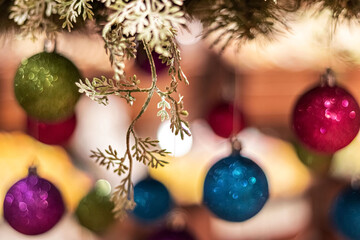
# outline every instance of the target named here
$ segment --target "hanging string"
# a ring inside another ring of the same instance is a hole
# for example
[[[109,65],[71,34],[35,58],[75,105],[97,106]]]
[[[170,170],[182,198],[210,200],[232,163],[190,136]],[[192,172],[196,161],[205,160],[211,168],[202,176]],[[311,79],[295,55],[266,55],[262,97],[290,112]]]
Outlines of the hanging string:
[[[325,49],[326,53],[327,51],[328,59],[328,63],[327,69],[331,69],[333,65],[333,60],[334,54],[333,43],[335,35],[336,28],[336,24],[335,20],[331,17],[328,22],[329,28],[327,32],[328,32],[327,43]]]
[[[240,117],[241,119],[240,113],[238,110],[238,97],[239,93],[238,74],[237,70],[235,68],[235,73],[233,83],[233,125],[232,132],[230,140],[232,145],[232,149],[233,153],[238,153],[241,149],[241,144],[239,140],[237,138],[237,133],[239,132],[240,124]]]

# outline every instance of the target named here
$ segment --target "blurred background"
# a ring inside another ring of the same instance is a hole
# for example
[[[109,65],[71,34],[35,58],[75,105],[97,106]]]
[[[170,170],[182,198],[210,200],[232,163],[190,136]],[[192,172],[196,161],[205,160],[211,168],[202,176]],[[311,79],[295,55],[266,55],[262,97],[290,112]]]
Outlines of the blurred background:
[[[184,97],[184,104],[189,113],[192,137],[179,142],[156,116],[158,98],[154,98],[147,111],[136,125],[136,132],[141,136],[158,137],[162,145],[175,154],[166,159],[171,163],[163,169],[151,170],[137,163],[133,175],[135,184],[149,175],[164,184],[169,191],[175,203],[173,209],[158,222],[144,223],[131,216],[124,221],[113,223],[103,235],[97,235],[81,226],[73,214],[80,201],[92,188],[98,179],[107,179],[113,188],[122,180],[116,174],[100,166],[89,157],[91,149],[105,149],[110,144],[121,153],[125,147],[125,134],[130,121],[139,112],[145,97],[139,94],[134,105],[129,107],[123,99],[111,97],[109,106],[102,106],[82,95],[76,107],[77,126],[69,141],[64,146],[51,146],[40,143],[28,135],[26,114],[14,99],[13,80],[21,60],[43,50],[44,39],[33,41],[21,39],[11,34],[1,36],[0,45],[0,187],[0,201],[4,200],[5,193],[13,183],[25,176],[29,165],[36,157],[40,174],[58,186],[65,199],[67,214],[52,230],[35,238],[40,239],[145,239],[155,231],[167,225],[181,226],[199,240],[236,240],[263,239],[280,240],[343,239],[332,225],[329,216],[331,205],[340,189],[360,174],[360,136],[349,145],[332,156],[309,156],[303,153],[290,128],[290,118],[296,99],[305,91],[318,84],[320,76],[328,66],[335,71],[339,84],[343,86],[359,101],[360,97],[360,72],[358,66],[360,59],[360,29],[349,24],[339,25],[335,35],[331,35],[326,14],[316,17],[303,15],[302,20],[292,25],[292,32],[280,34],[273,42],[258,42],[244,45],[241,49],[228,48],[221,56],[216,49],[209,49],[210,43],[201,39],[201,23],[194,21],[188,23],[190,31],[182,30],[177,38],[182,50],[182,67],[190,82],[190,86],[180,85],[179,91]],[[244,117],[245,127],[238,135],[243,145],[242,153],[262,167],[269,181],[270,197],[263,210],[253,218],[243,223],[232,223],[217,219],[201,205],[203,183],[207,170],[218,160],[230,154],[230,141],[215,134],[208,121],[208,114],[215,106],[224,101],[235,102]],[[100,36],[80,33],[58,35],[56,51],[73,61],[84,77],[90,78],[103,75],[111,77],[113,73]],[[131,61],[126,66],[128,75],[135,73],[143,86],[150,85],[151,77],[142,63]],[[0,218],[0,239],[32,239],[14,231],[4,220]],[[168,85],[169,79],[166,70],[158,73],[160,87]]]

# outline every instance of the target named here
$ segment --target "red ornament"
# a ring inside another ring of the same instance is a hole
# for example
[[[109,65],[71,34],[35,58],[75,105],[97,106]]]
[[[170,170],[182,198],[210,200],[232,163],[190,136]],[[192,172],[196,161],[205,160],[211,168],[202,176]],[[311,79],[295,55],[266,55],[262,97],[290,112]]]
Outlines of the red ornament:
[[[306,145],[316,151],[326,153],[333,153],[346,146],[355,138],[359,131],[360,125],[360,113],[359,106],[353,96],[344,89],[338,86],[330,86],[327,84],[323,84],[322,86],[318,86],[303,94],[297,102],[294,109],[292,121],[293,129],[300,140]]]
[[[235,108],[235,117],[234,114],[234,107],[233,103],[222,102],[210,111],[207,117],[207,121],[214,132],[216,134],[221,137],[225,138],[229,138],[233,133],[235,134],[241,131],[245,127],[244,116],[242,112],[237,108]],[[234,119],[237,122],[234,125]]]
[[[48,123],[38,121],[29,117],[27,119],[27,130],[28,134],[40,141],[46,144],[59,145],[65,144],[69,140],[73,133],[75,129],[76,125],[76,116],[75,115],[65,120],[60,122],[56,122]]]

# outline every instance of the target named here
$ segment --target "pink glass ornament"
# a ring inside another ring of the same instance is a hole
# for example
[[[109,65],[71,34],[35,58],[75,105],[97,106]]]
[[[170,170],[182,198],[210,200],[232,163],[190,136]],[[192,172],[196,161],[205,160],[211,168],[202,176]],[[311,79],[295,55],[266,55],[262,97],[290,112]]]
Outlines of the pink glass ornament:
[[[359,106],[353,96],[344,89],[338,86],[329,86],[328,84],[324,84],[324,86],[318,86],[303,94],[297,102],[294,108],[292,122],[293,128],[300,141],[315,151],[326,153],[333,153],[346,146],[355,138],[359,131],[360,125],[360,113]]]
[[[214,132],[216,134],[221,137],[225,138],[229,138],[232,134],[236,134],[242,130],[245,126],[244,117],[243,113],[237,108],[235,108],[235,117],[234,114],[234,107],[233,103],[221,102],[210,111],[207,117],[207,121]],[[234,125],[234,120],[237,122]]]
[[[59,222],[64,213],[65,209],[64,203],[61,195],[58,189],[50,182],[45,179],[39,177],[36,173],[35,168],[29,168],[29,175],[25,178],[18,181],[9,189],[5,197],[4,204],[4,217],[11,227],[21,233],[28,235],[37,235],[46,232]]]
[[[69,140],[73,133],[76,127],[76,116],[74,115],[68,119],[60,122],[56,122],[48,123],[38,121],[29,117],[27,119],[27,130],[28,134],[40,141],[46,144],[57,145],[63,145]]]

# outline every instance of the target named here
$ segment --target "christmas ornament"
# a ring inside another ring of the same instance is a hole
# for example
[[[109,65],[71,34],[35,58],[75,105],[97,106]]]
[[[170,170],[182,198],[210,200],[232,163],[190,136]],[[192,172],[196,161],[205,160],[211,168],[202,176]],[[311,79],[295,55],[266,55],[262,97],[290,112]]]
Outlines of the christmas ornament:
[[[299,158],[305,166],[306,166],[312,170],[316,173],[322,174],[326,174],[328,171],[330,167],[332,158],[333,158],[333,154],[327,154],[321,153],[314,151],[311,150],[299,143],[295,143],[294,146],[297,154]]]
[[[92,182],[88,174],[76,168],[67,152],[64,148],[49,145],[45,145],[37,141],[31,137],[21,132],[0,132],[0,174],[1,178],[0,187],[0,199],[4,199],[8,188],[13,185],[15,180],[22,178],[27,172],[28,167],[36,160],[37,165],[41,166],[41,176],[46,179],[50,177],[53,184],[55,184],[61,193],[66,205],[66,209],[70,212],[74,211],[80,201],[90,190]],[[4,205],[0,204],[0,215],[2,215]]]
[[[241,131],[245,126],[243,113],[237,108],[234,109],[233,103],[224,102],[220,103],[211,110],[210,111],[207,117],[207,121],[212,129],[217,135],[222,137],[227,138],[231,136],[231,134],[235,134]]]
[[[355,189],[351,187],[348,187],[340,193],[334,203],[332,207],[331,215],[332,221],[336,229],[348,239],[355,240],[360,239],[360,231],[359,227],[360,221],[360,189]]]
[[[76,125],[76,116],[74,115],[69,118],[65,120],[58,122],[52,122],[48,123],[39,121],[28,117],[27,120],[27,130],[28,134],[32,136],[41,142],[46,144],[59,145],[65,144],[69,140],[73,133],[75,129]]]
[[[150,75],[151,75],[151,69],[150,65],[146,52],[142,43],[140,43],[137,49],[137,51],[135,61],[138,67],[142,70]],[[162,72],[167,68],[166,63],[162,63],[162,60],[158,57],[160,57],[160,55],[154,51],[152,51],[152,55],[157,73],[161,73]]]
[[[239,152],[234,151],[234,153],[228,157],[222,159],[213,165],[207,173],[204,184],[204,192],[203,201],[210,211],[218,217],[225,220],[235,222],[240,222],[245,221],[256,215],[263,207],[269,196],[269,192],[267,179],[262,169],[251,160],[245,157],[241,156]]]
[[[177,230],[169,229],[166,228],[156,232],[149,237],[148,240],[195,240],[195,237],[187,231],[183,230],[175,231]]]
[[[114,204],[110,201],[111,187],[109,183],[105,180],[98,180],[95,185],[94,189],[89,192],[80,202],[78,207],[75,213],[77,218],[81,225],[94,232],[98,234],[105,232],[108,227],[114,222],[114,215],[112,211],[114,206]]]
[[[359,106],[353,96],[344,89],[336,85],[332,86],[330,73],[328,72],[324,77],[324,81],[322,85],[315,87],[303,94],[297,102],[294,109],[292,124],[295,132],[299,139],[306,145],[312,149],[320,152],[329,153],[333,153],[349,144],[359,132],[360,124],[360,113]]]
[[[14,87],[16,99],[29,116],[38,120],[47,122],[56,121],[61,121],[73,114],[75,105],[79,97],[78,89],[75,84],[81,77],[80,73],[74,64],[64,57],[56,53],[42,52],[22,61],[22,62],[16,73],[14,83]]]
[[[45,179],[39,177],[36,172],[36,168],[30,166],[29,171],[29,175],[25,178],[17,182],[10,188],[5,197],[4,204],[4,218],[14,229],[21,233],[28,235],[34,235],[41,234],[49,230],[60,220],[64,213],[65,209],[64,203],[61,195],[58,189],[50,182]]]
[[[169,192],[163,184],[153,179],[145,179],[135,185],[134,190],[134,199],[136,206],[133,211],[133,215],[137,218],[144,221],[151,221],[156,220],[160,218],[166,214],[170,210],[171,204],[171,200]]]

